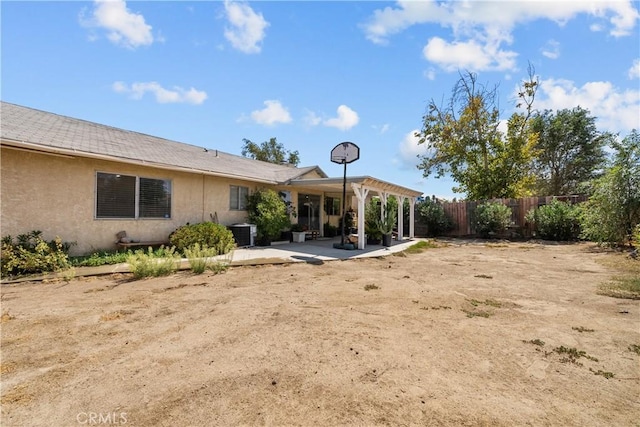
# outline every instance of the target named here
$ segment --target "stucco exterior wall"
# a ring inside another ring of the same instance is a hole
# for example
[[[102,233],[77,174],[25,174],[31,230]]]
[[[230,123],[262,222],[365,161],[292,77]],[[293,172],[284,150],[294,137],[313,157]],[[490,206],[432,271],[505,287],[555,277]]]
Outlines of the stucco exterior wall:
[[[216,214],[219,222],[225,225],[246,221],[247,212],[230,210],[230,185],[247,186],[251,192],[256,188],[256,184],[252,182],[166,170],[157,168],[77,157],[71,158],[18,150],[2,147],[1,153],[0,196],[0,234],[14,236],[34,230],[42,230],[44,238],[48,240],[60,235],[62,240],[77,243],[71,250],[72,255],[89,253],[93,250],[115,248],[116,232],[125,230],[130,237],[142,240],[166,240],[171,232],[181,225],[206,221]],[[95,219],[96,172],[115,173],[161,179],[172,180],[172,206],[170,219]]]

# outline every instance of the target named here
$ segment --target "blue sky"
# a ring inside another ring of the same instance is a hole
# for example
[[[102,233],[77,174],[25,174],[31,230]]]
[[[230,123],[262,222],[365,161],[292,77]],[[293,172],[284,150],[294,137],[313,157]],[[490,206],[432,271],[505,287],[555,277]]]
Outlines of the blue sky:
[[[274,137],[288,149],[300,151],[301,166],[318,165],[330,176],[342,176],[342,166],[329,162],[331,148],[342,141],[352,141],[361,147],[361,160],[348,165],[348,175],[369,175],[436,196],[454,197],[451,180],[422,177],[416,155],[426,152],[413,138],[429,100],[447,98],[460,70],[477,72],[481,83],[500,86],[500,108],[505,119],[514,111],[514,91],[532,63],[541,83],[534,108],[554,110],[579,106],[590,110],[600,130],[627,135],[632,128],[640,128],[640,68],[639,3],[631,1],[495,1],[398,1],[262,1],[248,2],[202,1],[94,1],[42,2],[2,0],[1,98],[8,102],[240,155],[243,137],[259,143]]]

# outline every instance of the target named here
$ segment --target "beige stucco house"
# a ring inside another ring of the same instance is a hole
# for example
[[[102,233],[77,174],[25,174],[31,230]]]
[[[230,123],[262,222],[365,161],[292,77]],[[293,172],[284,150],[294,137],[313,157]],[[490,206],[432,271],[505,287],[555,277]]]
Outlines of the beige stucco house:
[[[329,222],[337,225],[340,212],[335,210],[342,196],[342,178],[329,178],[318,166],[298,167],[272,164],[200,147],[2,102],[0,106],[0,156],[1,165],[0,186],[1,236],[14,235],[40,229],[47,240],[59,235],[63,240],[78,243],[71,250],[75,254],[114,247],[117,232],[125,229],[128,235],[145,241],[166,239],[171,232],[181,225],[215,219],[223,225],[245,222],[248,214],[244,208],[245,196],[261,186],[285,192],[298,214],[298,221],[322,232],[322,224]],[[364,206],[367,198],[375,194],[384,200],[390,195],[410,201],[410,224],[413,224],[413,205],[420,192],[365,176],[347,178],[347,204],[356,210],[358,219],[359,247],[364,248]],[[399,220],[399,236],[404,234]],[[413,225],[407,234],[413,238]]]

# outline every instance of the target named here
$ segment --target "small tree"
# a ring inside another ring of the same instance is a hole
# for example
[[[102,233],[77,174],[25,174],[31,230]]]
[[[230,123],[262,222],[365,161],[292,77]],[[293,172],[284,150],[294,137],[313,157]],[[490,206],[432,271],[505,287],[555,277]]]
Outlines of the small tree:
[[[290,219],[285,202],[281,198],[276,191],[269,189],[259,189],[247,197],[247,202],[248,220],[257,226],[258,241],[265,243],[278,238],[283,230],[291,225]]]

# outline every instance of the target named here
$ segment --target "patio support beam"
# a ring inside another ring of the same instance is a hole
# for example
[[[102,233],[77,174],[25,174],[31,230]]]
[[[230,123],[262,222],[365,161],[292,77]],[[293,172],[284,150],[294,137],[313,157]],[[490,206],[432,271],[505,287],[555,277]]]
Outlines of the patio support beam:
[[[369,192],[369,189],[357,184],[353,183],[352,182],[351,186],[358,201],[358,205],[357,218],[358,222],[357,226],[358,230],[358,249],[365,249],[365,202],[367,196]]]
[[[378,190],[378,193],[381,200],[381,207],[380,211],[381,217],[381,221],[384,221],[386,212],[385,213],[387,203],[388,193],[383,191]]]
[[[320,236],[324,237],[324,226],[325,220],[324,215],[325,197],[325,193],[323,192],[320,196],[320,205],[318,209],[319,209],[319,230]]]
[[[415,224],[414,226],[415,218],[415,206],[416,198],[414,197],[410,197],[409,200],[410,204],[409,219],[409,238],[412,239],[415,237]]]
[[[404,221],[404,215],[403,208],[405,197],[400,195],[395,196],[398,200],[398,216],[397,220],[398,222],[397,227],[398,229],[397,240],[402,242],[404,233],[403,227]]]

